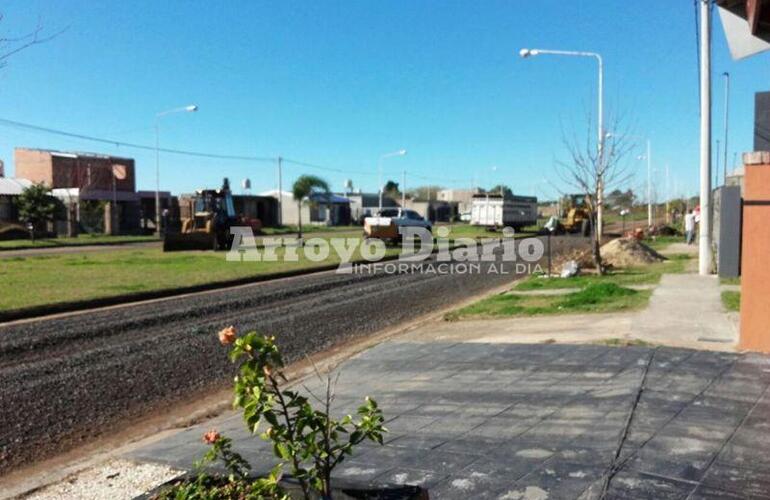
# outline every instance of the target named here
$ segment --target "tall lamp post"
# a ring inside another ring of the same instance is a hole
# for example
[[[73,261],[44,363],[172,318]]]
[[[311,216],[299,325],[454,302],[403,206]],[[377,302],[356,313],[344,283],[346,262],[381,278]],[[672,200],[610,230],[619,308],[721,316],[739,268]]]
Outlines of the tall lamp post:
[[[724,105],[724,151],[723,174],[723,185],[726,185],[727,162],[728,158],[728,145],[729,103],[730,81],[730,74],[727,72],[723,72],[723,76],[725,80]]]
[[[176,108],[161,112],[156,114],[155,118],[156,158],[156,179],[155,202],[155,218],[156,234],[160,236],[161,228],[161,214],[160,205],[159,182],[160,158],[159,133],[159,126],[160,118],[169,114],[181,112],[195,112],[199,109],[197,105],[188,105],[188,106]]]
[[[651,176],[652,178],[651,159],[651,142],[649,138],[637,136],[628,136],[626,137],[646,140],[646,153],[637,157],[640,160],[646,160],[647,164],[647,193],[648,215],[648,227],[651,227],[653,223],[652,196],[652,183]]]
[[[711,0],[698,0],[701,31],[699,48],[700,60],[700,198],[699,247],[699,275],[710,275],[711,261],[711,155],[711,49]]]
[[[384,187],[383,182],[382,161],[386,158],[398,156],[404,156],[408,152],[404,149],[402,149],[397,151],[381,155],[378,161],[378,167],[379,189],[379,206],[378,210],[381,211],[382,209],[383,195]]]
[[[592,52],[537,49],[530,49],[524,48],[519,51],[519,55],[523,58],[540,55],[554,55],[584,57],[588,57],[595,58],[598,64],[598,114],[597,118],[598,126],[598,141],[597,145],[598,149],[597,190],[597,234],[601,235],[603,227],[603,164],[604,142],[605,138],[603,120],[603,60],[600,54]]]

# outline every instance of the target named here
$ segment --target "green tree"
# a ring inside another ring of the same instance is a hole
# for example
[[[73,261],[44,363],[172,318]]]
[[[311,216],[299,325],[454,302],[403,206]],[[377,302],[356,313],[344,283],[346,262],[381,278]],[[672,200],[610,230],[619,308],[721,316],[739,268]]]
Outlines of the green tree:
[[[302,236],[302,217],[301,219],[302,204],[303,200],[307,198],[315,191],[320,190],[329,193],[329,186],[326,181],[319,177],[311,175],[302,175],[294,182],[292,190],[293,198],[298,204],[298,235],[301,240]]]
[[[636,198],[632,189],[628,189],[624,192],[619,189],[615,189],[605,196],[605,204],[610,208],[623,208],[630,209],[634,204]]]
[[[49,194],[49,189],[42,183],[34,184],[24,189],[17,199],[16,204],[20,219],[25,222],[30,226],[30,236],[34,242],[36,229],[42,224],[53,219],[58,207],[57,200]]]
[[[511,188],[506,185],[499,184],[493,187],[488,191],[486,191],[490,194],[500,194],[507,198],[514,196]]]
[[[399,184],[392,180],[388,180],[384,186],[383,191],[385,196],[395,200],[399,198],[401,193],[399,189]]]

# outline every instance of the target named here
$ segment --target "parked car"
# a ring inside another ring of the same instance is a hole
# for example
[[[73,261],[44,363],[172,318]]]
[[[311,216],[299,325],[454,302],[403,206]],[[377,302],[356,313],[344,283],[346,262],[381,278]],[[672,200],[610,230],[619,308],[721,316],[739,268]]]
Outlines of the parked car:
[[[364,218],[364,236],[367,237],[394,240],[399,239],[399,227],[420,227],[425,228],[432,233],[432,224],[423,218],[420,214],[413,210],[400,208],[387,208],[379,211],[377,216]]]

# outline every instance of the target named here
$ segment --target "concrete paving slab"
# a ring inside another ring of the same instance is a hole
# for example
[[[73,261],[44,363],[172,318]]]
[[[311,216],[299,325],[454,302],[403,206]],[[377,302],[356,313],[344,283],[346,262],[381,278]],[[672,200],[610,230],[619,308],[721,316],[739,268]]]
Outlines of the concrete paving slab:
[[[770,480],[770,461],[765,452],[769,445],[770,403],[768,397],[770,357],[668,348],[502,344],[437,342],[413,342],[401,340],[384,343],[341,364],[344,379],[359,381],[337,389],[341,409],[352,407],[377,386],[375,396],[385,412],[391,432],[384,447],[366,443],[334,473],[336,477],[374,483],[396,482],[427,485],[433,498],[595,498],[610,470],[617,471],[609,481],[608,498],[724,498],[761,493]],[[226,429],[239,450],[254,462],[255,470],[265,472],[274,461],[270,446],[238,427],[239,417],[231,412],[130,453],[129,458],[189,468],[205,449],[199,437],[210,428]],[[627,440],[621,446],[621,439],[648,363],[651,367],[630,424]],[[412,385],[378,383],[400,376],[400,369],[410,372]],[[427,359],[441,359],[442,368],[450,377],[432,377],[433,363],[422,363]],[[729,392],[741,394],[745,383],[745,396],[728,399]],[[618,449],[621,457],[611,470]]]
[[[632,323],[631,336],[666,345],[679,345],[694,347],[704,344],[723,344],[729,346],[737,345],[738,332],[735,326],[728,318],[721,302],[719,282],[717,276],[702,276],[694,274],[664,274],[661,279],[661,284],[653,291],[648,307],[637,315]]]

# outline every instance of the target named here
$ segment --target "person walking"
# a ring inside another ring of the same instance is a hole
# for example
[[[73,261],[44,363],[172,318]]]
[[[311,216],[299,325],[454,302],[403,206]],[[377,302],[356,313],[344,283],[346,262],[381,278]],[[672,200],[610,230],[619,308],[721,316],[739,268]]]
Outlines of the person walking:
[[[695,236],[695,219],[696,217],[691,208],[684,218],[685,239],[687,244],[691,246],[694,242]]]

